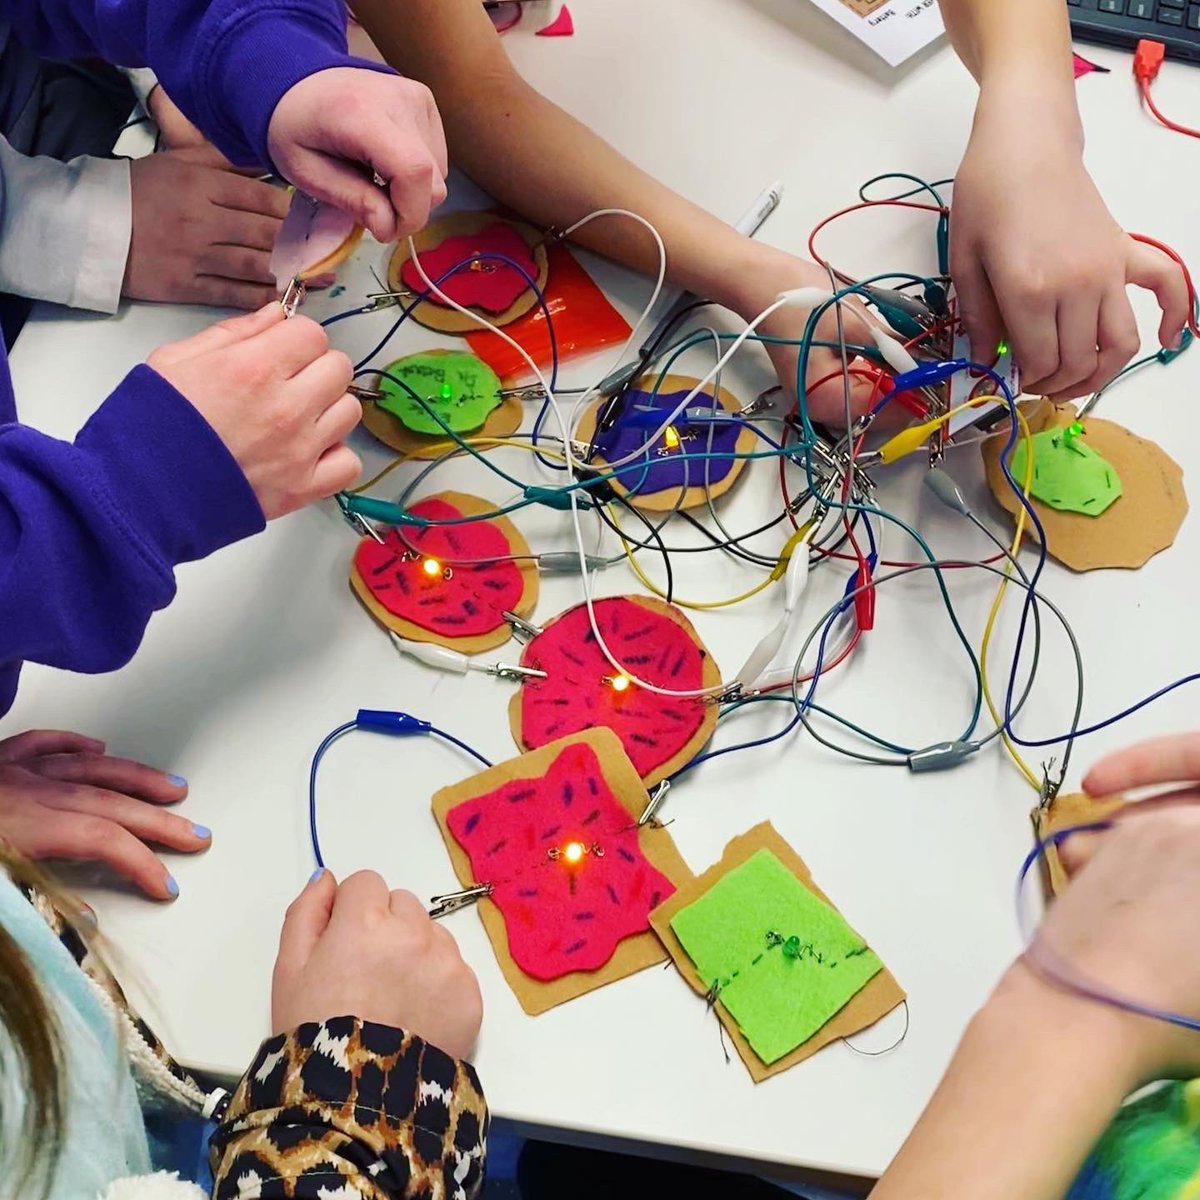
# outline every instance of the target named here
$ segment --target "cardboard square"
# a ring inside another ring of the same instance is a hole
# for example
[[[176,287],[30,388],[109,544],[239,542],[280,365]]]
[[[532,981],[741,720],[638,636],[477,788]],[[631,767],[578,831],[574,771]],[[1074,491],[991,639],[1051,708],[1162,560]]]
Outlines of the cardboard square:
[[[707,996],[711,985],[702,977],[672,927],[670,922],[685,908],[705,895],[722,879],[761,850],[768,849],[813,895],[836,910],[834,905],[813,880],[807,866],[768,821],[729,841],[719,862],[684,886],[650,915],[651,924],[686,981],[700,996]],[[761,1060],[718,997],[714,1008],[755,1082],[761,1082],[812,1056],[831,1042],[848,1037],[876,1023],[904,1001],[907,996],[885,966],[808,1040],[769,1065]]]
[[[558,741],[498,765],[435,794],[431,805],[456,875],[463,888],[475,885],[469,856],[450,831],[446,815],[458,805],[493,792],[511,782],[543,779],[564,749],[580,743],[590,748],[597,758],[604,781],[634,823],[643,814],[650,798],[616,735],[606,728],[596,728]],[[549,981],[536,980],[524,972],[512,957],[504,915],[489,898],[478,902],[479,915],[493,945],[503,974],[525,1012],[533,1016],[665,960],[667,955],[652,929],[622,939],[606,964],[594,971],[577,971]],[[638,833],[639,848],[646,859],[678,889],[691,881],[691,873],[665,828],[648,826]]]

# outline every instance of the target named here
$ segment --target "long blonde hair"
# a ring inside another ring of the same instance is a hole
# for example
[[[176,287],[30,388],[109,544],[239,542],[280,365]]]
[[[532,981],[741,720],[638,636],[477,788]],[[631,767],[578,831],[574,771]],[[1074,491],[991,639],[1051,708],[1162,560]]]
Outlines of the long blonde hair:
[[[27,957],[10,933],[0,924],[0,1024],[10,1044],[19,1087],[8,1091],[27,1097],[19,1123],[19,1143],[14,1146],[0,1144],[0,1163],[8,1164],[16,1195],[45,1195],[49,1190],[61,1148],[65,1121],[63,1057],[59,1025]],[[77,924],[81,908],[40,870],[0,840],[0,867],[16,885],[29,885],[54,899],[57,907]],[[0,1139],[11,1124],[0,1119]]]

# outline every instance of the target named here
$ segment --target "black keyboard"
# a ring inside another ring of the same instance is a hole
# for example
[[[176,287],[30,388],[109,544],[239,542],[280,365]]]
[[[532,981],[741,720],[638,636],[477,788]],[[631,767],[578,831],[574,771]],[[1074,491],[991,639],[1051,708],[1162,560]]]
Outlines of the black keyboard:
[[[1200,0],[1067,0],[1073,33],[1079,38],[1122,47],[1134,47],[1139,39],[1151,39],[1164,43],[1168,56],[1200,62]]]

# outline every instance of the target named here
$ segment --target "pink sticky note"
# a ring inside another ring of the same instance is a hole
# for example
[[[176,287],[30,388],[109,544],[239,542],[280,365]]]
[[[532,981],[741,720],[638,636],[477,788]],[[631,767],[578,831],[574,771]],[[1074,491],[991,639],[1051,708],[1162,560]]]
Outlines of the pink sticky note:
[[[560,10],[558,16],[549,24],[537,31],[537,36],[550,37],[565,37],[574,35],[573,19],[568,7],[564,4]]]
[[[316,201],[296,190],[273,247],[270,267],[279,287],[283,290],[293,279],[302,278],[314,267],[322,263],[349,241],[357,227],[353,218],[332,206]]]
[[[1108,69],[1090,61],[1076,53],[1073,55],[1074,65],[1074,77],[1077,79],[1083,76],[1094,72],[1109,73]]]

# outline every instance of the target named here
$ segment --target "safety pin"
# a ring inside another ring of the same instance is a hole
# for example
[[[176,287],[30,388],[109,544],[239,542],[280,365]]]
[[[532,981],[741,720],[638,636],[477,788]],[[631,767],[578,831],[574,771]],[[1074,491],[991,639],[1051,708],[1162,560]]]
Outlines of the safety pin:
[[[498,663],[489,665],[486,669],[486,673],[500,679],[520,682],[529,679],[544,679],[548,678],[547,672],[536,668]]]
[[[431,906],[428,911],[430,918],[437,919],[474,904],[480,900],[492,896],[493,886],[490,882],[470,888],[466,888],[460,891],[432,897],[430,901]]]
[[[664,803],[671,784],[669,779],[663,779],[655,789],[643,813],[636,823],[636,827],[640,829],[655,822],[656,815]]]
[[[371,302],[367,307],[366,311],[376,311],[391,307],[399,306],[403,302],[410,301],[416,299],[416,293],[409,290],[400,290],[398,291],[386,291],[368,294],[366,299]]]
[[[543,631],[542,628],[526,620],[515,613],[505,610],[502,614],[503,619],[511,628],[514,636],[518,641],[527,642],[541,635]]]

